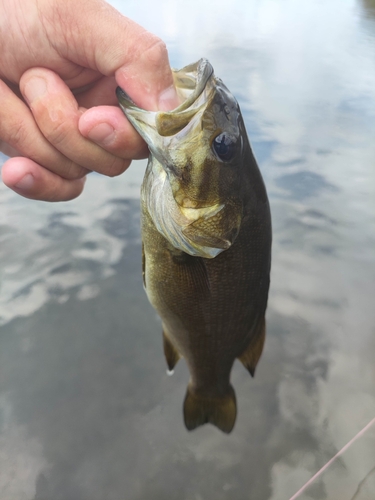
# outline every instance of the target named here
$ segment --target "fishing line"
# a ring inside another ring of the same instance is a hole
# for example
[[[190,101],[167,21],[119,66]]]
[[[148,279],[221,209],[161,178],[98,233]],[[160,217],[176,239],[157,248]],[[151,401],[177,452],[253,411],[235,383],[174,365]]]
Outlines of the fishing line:
[[[321,468],[305,485],[292,496],[289,500],[294,500],[298,498],[310,485],[314,480],[318,477],[341,455],[358,439],[375,423],[375,416],[362,430],[357,433],[354,437]]]

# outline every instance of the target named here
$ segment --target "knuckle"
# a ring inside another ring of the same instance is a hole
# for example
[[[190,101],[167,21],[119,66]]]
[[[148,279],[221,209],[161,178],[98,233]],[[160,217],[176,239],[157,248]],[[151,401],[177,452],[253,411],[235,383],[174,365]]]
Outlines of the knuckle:
[[[64,179],[71,180],[77,180],[82,178],[89,173],[89,170],[79,165],[73,161],[71,160],[67,160],[63,166],[60,174]]]
[[[57,187],[54,187],[52,190],[50,187],[49,191],[44,192],[43,201],[54,202],[60,201],[60,198],[61,196]]]
[[[78,197],[83,191],[84,184],[83,182],[69,181],[68,180],[69,184],[65,185],[57,185],[52,189],[45,195],[45,201],[53,202],[68,201]]]
[[[1,152],[7,156],[10,157],[20,156],[21,154],[18,150],[11,146],[8,142],[2,141],[0,139],[0,152]]]
[[[65,144],[69,135],[71,128],[70,124],[65,121],[54,122],[50,123],[50,126],[45,129],[44,135],[49,142],[55,146],[58,147]]]
[[[30,132],[28,128],[26,123],[20,121],[17,125],[9,128],[8,132],[8,136],[6,139],[6,141],[11,147],[21,151],[25,149],[29,142]]]
[[[110,177],[115,177],[120,175],[126,171],[129,166],[131,162],[130,160],[124,160],[120,158],[116,157],[106,166],[106,168],[104,174]]]
[[[148,64],[153,67],[157,67],[161,66],[164,62],[168,60],[168,56],[167,49],[165,42],[156,36],[152,34],[149,38],[149,44],[142,56],[147,59]]]

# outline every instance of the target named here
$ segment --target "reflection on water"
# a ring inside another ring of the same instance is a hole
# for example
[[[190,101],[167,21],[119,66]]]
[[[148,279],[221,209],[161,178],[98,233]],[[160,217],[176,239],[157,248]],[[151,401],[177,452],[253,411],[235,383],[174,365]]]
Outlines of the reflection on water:
[[[267,184],[273,216],[274,241],[267,343],[253,381],[238,363],[233,374],[239,409],[238,421],[230,438],[207,426],[188,434],[182,424],[180,410],[188,374],[184,363],[178,365],[172,378],[166,375],[161,345],[160,322],[146,300],[141,283],[138,190],[144,165],[137,164],[120,179],[104,179],[93,174],[81,199],[65,204],[51,205],[23,200],[0,186],[1,293],[0,302],[0,500],[166,499],[234,499],[281,500],[290,498],[301,486],[374,417],[375,285],[375,140],[375,32],[373,4],[370,0],[317,2],[259,0],[210,3],[192,1],[188,10],[180,1],[142,2],[114,2],[122,11],[167,40],[173,65],[180,67],[205,55],[239,100],[253,147]],[[375,429],[370,429],[299,498],[370,500],[375,489]]]

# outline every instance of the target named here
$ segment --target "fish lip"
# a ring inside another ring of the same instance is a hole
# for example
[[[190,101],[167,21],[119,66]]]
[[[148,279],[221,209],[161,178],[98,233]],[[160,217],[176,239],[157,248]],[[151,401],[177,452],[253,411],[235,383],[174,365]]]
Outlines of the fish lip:
[[[180,70],[173,70],[174,81],[175,80],[177,84],[179,78],[179,74],[183,74],[186,75],[190,73],[196,73],[194,91],[176,108],[170,111],[170,113],[178,113],[182,111],[186,110],[192,106],[203,92],[205,90],[207,83],[213,74],[214,72],[213,68],[210,62],[206,58],[202,58],[196,62],[184,67]]]
[[[205,58],[201,58],[200,60],[179,70],[172,69],[173,74],[176,84],[182,74],[196,73],[195,84],[193,91],[181,104],[172,110],[162,113],[164,114],[171,115],[179,113],[186,110],[192,106],[204,90],[208,81],[213,74],[214,70],[210,62]],[[149,113],[151,112],[137,106],[131,98],[119,85],[116,89],[116,96],[122,109],[125,112],[132,109]]]
[[[137,107],[133,100],[130,97],[119,85],[116,89],[116,96],[122,108],[123,106],[127,108],[132,107]]]
[[[171,162],[168,152],[168,147],[171,141],[195,122],[195,117],[202,112],[209,102],[213,84],[210,85],[210,79],[215,78],[213,67],[206,58],[178,70],[172,70],[176,88],[184,100],[179,106],[169,112],[159,111],[149,111],[138,107],[127,93],[121,87],[117,87],[116,94],[120,107],[129,121],[147,144],[151,153],[163,163],[167,164]],[[175,128],[176,123],[180,124]]]

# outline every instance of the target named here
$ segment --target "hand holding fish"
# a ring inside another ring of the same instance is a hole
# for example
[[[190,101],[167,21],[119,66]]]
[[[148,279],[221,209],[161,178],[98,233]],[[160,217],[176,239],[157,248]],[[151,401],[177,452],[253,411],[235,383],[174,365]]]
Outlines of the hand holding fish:
[[[110,176],[119,175],[127,169],[132,159],[146,157],[148,153],[146,145],[125,118],[117,105],[115,89],[118,84],[144,109],[172,109],[178,104],[165,45],[161,40],[118,12],[102,0],[81,0],[78,4],[72,0],[30,0],[23,2],[16,0],[0,0],[0,44],[2,51],[0,62],[0,150],[12,158],[3,164],[2,177],[5,184],[19,194],[28,198],[49,201],[63,201],[77,197],[83,189],[85,175],[92,170]]]

